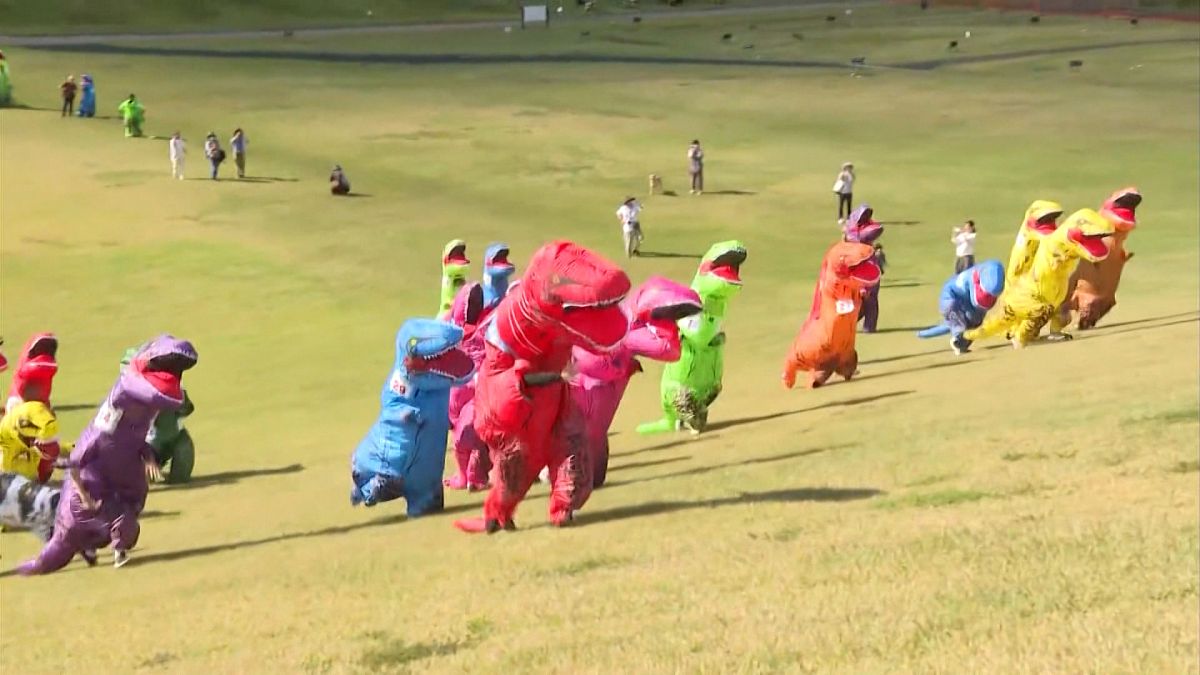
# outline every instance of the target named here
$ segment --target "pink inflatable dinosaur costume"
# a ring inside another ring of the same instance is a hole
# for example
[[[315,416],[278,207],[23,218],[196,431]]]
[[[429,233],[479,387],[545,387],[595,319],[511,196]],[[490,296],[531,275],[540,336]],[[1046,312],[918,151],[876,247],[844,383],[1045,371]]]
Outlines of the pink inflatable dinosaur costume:
[[[646,280],[625,302],[623,307],[630,320],[629,330],[622,342],[610,352],[597,354],[576,346],[572,351],[576,374],[570,384],[570,394],[586,418],[585,432],[589,458],[593,468],[593,487],[599,487],[605,482],[609,453],[607,434],[629,381],[634,374],[643,370],[636,357],[643,357],[663,362],[675,362],[680,358],[681,348],[678,321],[701,311],[702,303],[697,292],[686,286],[656,275]]]

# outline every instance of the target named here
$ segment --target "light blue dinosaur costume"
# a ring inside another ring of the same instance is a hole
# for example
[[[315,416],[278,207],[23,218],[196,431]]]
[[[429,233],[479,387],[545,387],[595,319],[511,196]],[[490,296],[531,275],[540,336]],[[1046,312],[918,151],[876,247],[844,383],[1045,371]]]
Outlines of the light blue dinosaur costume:
[[[473,361],[460,347],[464,330],[452,324],[431,319],[409,319],[401,327],[396,337],[395,364],[381,392],[381,412],[375,424],[353,452],[351,504],[369,506],[403,497],[407,500],[407,515],[414,517],[440,511],[443,507],[443,489],[442,480],[449,427],[448,406],[451,387],[467,383],[474,371]]]
[[[88,74],[83,74],[81,80],[81,99],[77,111],[78,117],[85,117],[89,118],[94,117],[96,109],[96,97],[93,77]]]
[[[967,329],[978,328],[1003,291],[1005,284],[1005,269],[998,260],[986,260],[952,277],[943,285],[939,299],[939,309],[943,316],[942,323],[919,332],[917,337],[930,338],[951,334],[952,348],[957,355],[968,351],[972,342],[962,336]]]

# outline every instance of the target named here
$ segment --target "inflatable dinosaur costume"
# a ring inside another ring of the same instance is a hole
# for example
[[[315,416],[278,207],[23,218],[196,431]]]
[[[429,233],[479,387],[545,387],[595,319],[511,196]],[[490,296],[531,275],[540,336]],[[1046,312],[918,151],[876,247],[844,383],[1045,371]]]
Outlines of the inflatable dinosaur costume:
[[[629,321],[619,305],[631,288],[629,279],[618,266],[595,253],[571,242],[557,241],[541,246],[532,258],[520,283],[512,287],[486,326],[486,355],[476,380],[474,427],[490,450],[492,486],[485,501],[483,517],[455,521],[461,531],[493,533],[502,529],[514,529],[513,514],[542,468],[549,466],[551,489],[549,512],[553,525],[566,525],[590,495],[592,479],[584,438],[584,420],[574,406],[562,374],[576,345],[591,351],[609,351],[625,337]]]
[[[785,361],[782,379],[785,387],[792,388],[795,384],[797,374],[803,370],[809,373],[809,388],[821,387],[835,372],[848,381],[856,372],[858,360],[855,346],[858,317],[866,290],[879,283],[880,271],[874,256],[874,248],[866,243],[840,242],[833,245],[823,258],[820,278],[817,283],[819,308],[811,312],[795,339]]]
[[[843,229],[845,241],[866,244],[873,246],[882,235],[884,229],[882,225],[873,219],[873,210],[868,204],[862,204],[850,214]],[[876,283],[864,289],[859,318],[863,325],[863,331],[867,333],[876,333],[879,315],[879,296],[880,284]],[[874,261],[882,276],[883,270],[882,251],[874,254]],[[814,313],[821,305],[814,296]]]
[[[8,398],[4,409],[14,409],[24,402],[38,401],[50,408],[53,380],[58,370],[56,356],[59,342],[53,333],[39,333],[31,337],[22,348],[10,386]],[[57,438],[49,438],[41,441],[38,447],[40,457],[36,473],[27,476],[43,482],[50,479],[61,449]]]
[[[1070,278],[1080,259],[1098,262],[1110,254],[1107,240],[1114,232],[1113,224],[1092,209],[1083,209],[1073,213],[1053,234],[1041,240],[1028,273],[1012,282],[1002,297],[999,310],[990,313],[979,328],[966,330],[962,335],[966,340],[973,341],[1007,332],[1014,347],[1020,348],[1037,339],[1042,328],[1052,322],[1051,330],[1063,327],[1056,311],[1065,300]]]
[[[140,534],[139,516],[143,509],[148,489],[146,465],[154,461],[153,451],[145,441],[155,418],[161,411],[177,409],[183,403],[182,374],[197,363],[197,353],[189,342],[164,334],[149,342],[122,372],[91,423],[85,428],[67,463],[69,471],[58,507],[53,537],[37,558],[21,565],[17,571],[26,575],[52,572],[64,566],[79,552],[94,564],[93,550],[112,544],[115,550],[115,567],[124,565]]]
[[[655,276],[645,280],[624,303],[630,321],[628,331],[623,340],[611,351],[599,355],[576,346],[573,353],[576,375],[570,383],[570,394],[586,419],[586,440],[592,465],[593,487],[600,487],[605,481],[609,459],[608,432],[630,378],[642,369],[637,356],[669,363],[679,359],[681,352],[679,321],[701,312],[702,304],[697,291],[662,277]]]
[[[1044,200],[1035,200],[1028,208],[1009,257],[1005,281],[1006,287],[1013,288],[1017,280],[1028,273],[1032,269],[1033,262],[1041,241],[1054,234],[1058,227],[1057,221],[1063,211],[1062,206],[1056,202]]]
[[[151,446],[156,460],[160,467],[167,469],[166,482],[171,484],[184,483],[190,480],[194,467],[195,453],[194,444],[190,434],[184,426],[184,419],[194,413],[194,405],[185,389],[182,389],[183,401],[180,407],[174,410],[164,409],[156,417],[145,441]],[[126,350],[121,362],[122,369],[128,368],[133,359],[147,345],[143,345]]]
[[[1003,291],[1005,284],[1005,271],[1000,261],[988,260],[971,267],[952,277],[943,285],[939,298],[939,310],[943,317],[942,323],[918,332],[918,338],[930,338],[950,334],[953,352],[960,355],[968,351],[971,343],[963,337],[964,331],[981,326],[985,317]]]
[[[96,109],[96,97],[94,79],[88,74],[83,74],[81,80],[81,99],[77,111],[78,117],[85,117],[89,118],[94,117]]]
[[[377,421],[353,452],[351,504],[371,506],[402,497],[406,499],[408,516],[415,517],[439,511],[444,507],[442,479],[449,426],[448,407],[450,387],[466,382],[475,370],[469,357],[460,347],[464,330],[449,323],[428,319],[408,319],[396,335],[394,366],[381,391],[381,410]]]
[[[466,285],[470,262],[466,255],[466,241],[456,239],[447,243],[443,251],[440,302],[437,318],[444,321],[449,320],[451,308],[458,293]]]
[[[457,295],[451,310],[451,322],[463,328],[465,335],[462,347],[471,358],[477,369],[481,364],[486,350],[482,327],[503,298],[509,286],[509,279],[516,269],[508,260],[509,248],[501,242],[489,245],[485,253],[483,282],[466,284]],[[487,448],[473,428],[475,383],[473,379],[451,391],[449,414],[457,470],[455,475],[443,480],[445,487],[452,489],[482,490],[487,488],[487,476],[490,466]]]
[[[9,64],[3,52],[0,50],[0,107],[10,106],[13,100],[12,95],[13,88],[10,73]]]
[[[145,109],[141,102],[137,100],[135,96],[131,94],[128,98],[119,105],[117,110],[123,119],[126,137],[141,137],[143,133],[142,127],[145,120]]]
[[[1078,312],[1078,327],[1082,330],[1090,329],[1116,305],[1116,292],[1119,285],[1124,265],[1134,254],[1125,249],[1125,241],[1136,226],[1136,210],[1142,200],[1142,196],[1135,186],[1115,191],[1100,209],[1100,214],[1115,226],[1115,232],[1110,241],[1111,251],[1108,257],[1099,262],[1081,261],[1073,277],[1067,300],[1060,311],[1059,322],[1064,325],[1070,325],[1072,311]]]
[[[706,427],[709,408],[721,392],[723,373],[723,353],[726,337],[723,327],[728,301],[741,290],[740,268],[747,256],[747,251],[740,241],[732,240],[713,245],[704,256],[690,287],[702,298],[703,311],[680,321],[681,353],[679,360],[665,366],[660,387],[661,403],[664,413],[663,419],[640,425],[637,430],[643,434],[664,432],[688,427],[694,433],[699,433]]]
[[[27,401],[8,408],[0,422],[0,450],[3,471],[18,474],[30,480],[44,482],[50,479],[53,469],[53,463],[59,452],[57,437],[58,433],[58,423],[55,415],[48,405],[40,401]]]

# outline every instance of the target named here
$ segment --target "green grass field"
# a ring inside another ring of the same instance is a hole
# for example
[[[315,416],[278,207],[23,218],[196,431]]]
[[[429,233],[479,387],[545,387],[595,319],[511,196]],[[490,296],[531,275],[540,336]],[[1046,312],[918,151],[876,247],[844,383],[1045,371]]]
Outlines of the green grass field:
[[[76,563],[49,578],[0,578],[0,652],[5,672],[358,673],[362,672],[785,673],[1198,673],[1200,556],[1197,219],[1200,68],[1197,25],[1048,17],[1036,26],[1015,15],[875,8],[826,25],[826,11],[529,30],[186,43],[188,49],[276,51],[275,58],[56,51],[5,46],[22,109],[0,110],[0,317],[10,359],[30,332],[54,329],[62,341],[55,399],[68,437],[83,429],[115,376],[123,349],[164,330],[194,340],[201,362],[184,380],[198,408],[189,422],[199,453],[194,484],[152,490],[134,563],[118,571]],[[626,267],[635,282],[656,273],[687,281],[708,244],[736,236],[748,245],[744,290],[730,309],[725,390],[702,437],[637,437],[633,426],[657,415],[657,364],[633,382],[613,428],[610,485],[595,493],[571,529],[545,526],[545,487],[535,487],[519,512],[520,533],[470,538],[452,529],[452,519],[478,511],[481,495],[449,494],[447,514],[406,522],[401,504],[351,509],[347,456],[374,419],[398,324],[434,312],[442,243],[464,237],[477,258],[490,240],[507,240],[521,266],[542,241],[563,236],[618,257],[621,237],[612,213],[626,193],[644,196],[650,172],[682,196],[645,198],[646,250],[680,256],[634,259]],[[1080,209],[1131,183],[1145,194],[1117,307],[1094,333],[1016,353],[1001,342],[956,360],[943,341],[917,341],[912,332],[936,320],[936,292],[953,267],[949,230],[967,217],[979,223],[979,256],[1006,258],[1025,206],[1040,197]],[[858,197],[889,224],[880,334],[859,337],[862,379],[816,391],[783,391],[777,381],[785,350],[807,312],[820,257],[838,234],[830,185],[843,160],[859,168]],[[117,119],[60,120],[56,83],[82,71],[95,75],[104,116],[131,90],[147,105],[149,139],[124,139]],[[226,140],[237,125],[250,137],[249,181],[207,181],[201,139],[213,128]],[[692,137],[705,141],[709,195],[687,197],[685,150]],[[190,142],[189,181],[171,181],[165,137],[178,128]],[[493,64],[369,63],[404,54],[491,54]],[[22,532],[0,535],[5,570],[38,551],[38,540]],[[361,199],[331,199],[324,181],[332,163],[343,164]],[[1062,46],[1070,51],[970,62],[975,57]],[[860,54],[879,67],[854,78],[841,64]],[[827,62],[838,67],[755,67],[756,60]],[[742,59],[743,65],[650,62],[669,58]],[[505,63],[503,56],[549,54],[546,63]],[[581,63],[578,55],[627,57],[627,63]],[[961,44],[951,63],[912,67],[945,58],[949,39]],[[343,63],[311,60],[314,52],[343,55]]]

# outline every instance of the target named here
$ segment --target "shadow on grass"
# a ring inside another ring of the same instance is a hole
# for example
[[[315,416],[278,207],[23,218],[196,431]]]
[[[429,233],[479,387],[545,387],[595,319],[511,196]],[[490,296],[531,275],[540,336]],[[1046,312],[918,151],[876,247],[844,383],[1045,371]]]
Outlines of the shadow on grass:
[[[603,489],[607,489],[661,480],[705,474],[725,469],[778,462],[822,453],[833,450],[854,447],[855,444],[843,444],[822,448],[815,448],[797,451],[774,456],[745,459],[726,463],[696,467],[680,471],[641,478],[606,482]]]
[[[702,194],[707,195],[739,196],[752,196],[758,194],[753,191],[737,190],[729,189],[727,190],[707,191]]]
[[[817,502],[841,502],[865,499],[884,494],[881,490],[870,488],[797,488],[753,493],[743,493],[734,497],[693,501],[656,501],[593,512],[582,511],[575,522],[582,526],[639,517],[644,517],[697,509],[709,509],[742,504],[766,503]]]
[[[701,259],[703,256],[699,254],[691,254],[668,252],[644,251],[638,252],[638,257],[647,258],[668,258]]]
[[[916,333],[929,327],[929,326],[910,327],[893,327],[877,329],[874,334],[906,333],[907,332]],[[912,284],[916,286],[920,284]]]
[[[686,443],[717,439],[721,438],[720,434],[706,434],[702,436],[692,436],[689,434],[675,433],[677,434],[662,434],[660,436],[671,439],[662,443],[631,451],[619,453],[611,453],[609,457],[624,457],[667,449]]]
[[[300,179],[294,178],[263,176],[245,176],[237,179],[235,179],[241,182],[262,183],[285,182],[298,182]]]
[[[693,456],[679,456],[655,460],[651,460],[611,466],[607,469],[609,474],[616,471],[656,466],[689,460]]]
[[[933,355],[951,353],[948,348],[939,349],[880,358],[863,361],[858,362],[860,366],[875,365],[892,362]],[[925,329],[927,326],[917,330]]]
[[[448,656],[465,649],[474,649],[491,631],[491,623],[482,619],[474,619],[467,623],[466,636],[448,640],[409,643],[402,638],[392,636],[383,631],[373,631],[364,636],[376,642],[374,646],[364,650],[359,659],[359,665],[368,672],[393,672],[398,668],[403,668],[408,664],[433,657]]]
[[[155,518],[174,518],[182,514],[180,511],[167,511],[149,510],[141,513],[138,520],[141,520]]]
[[[927,283],[913,280],[906,280],[904,281],[899,281],[883,283],[879,287],[883,289],[896,288],[910,288],[926,286],[928,285]]]
[[[829,402],[803,409],[777,412],[758,416],[719,421],[709,425],[708,429],[714,431],[750,423],[758,422],[835,407],[846,407],[868,403],[884,399],[916,393],[912,390],[898,390],[860,398]]]
[[[922,221],[916,220],[893,220],[891,221],[879,221],[879,224],[884,225],[893,226],[898,225],[903,226],[918,225],[922,223]]]
[[[1200,319],[1200,312],[1194,311],[1190,311],[1154,317],[1150,317],[1100,325],[1095,328],[1084,332],[1101,331],[1108,329],[1126,326],[1136,325],[1172,319],[1190,318],[1194,320]]]
[[[343,195],[334,195],[334,196],[346,198],[370,198],[374,196],[368,193],[351,192]]]
[[[304,469],[303,465],[298,463],[285,466],[257,469],[238,470],[206,475],[197,476],[187,483],[165,484],[158,486],[156,491],[175,490],[183,490],[235,483],[244,479],[265,476],[285,475],[299,472]]]

